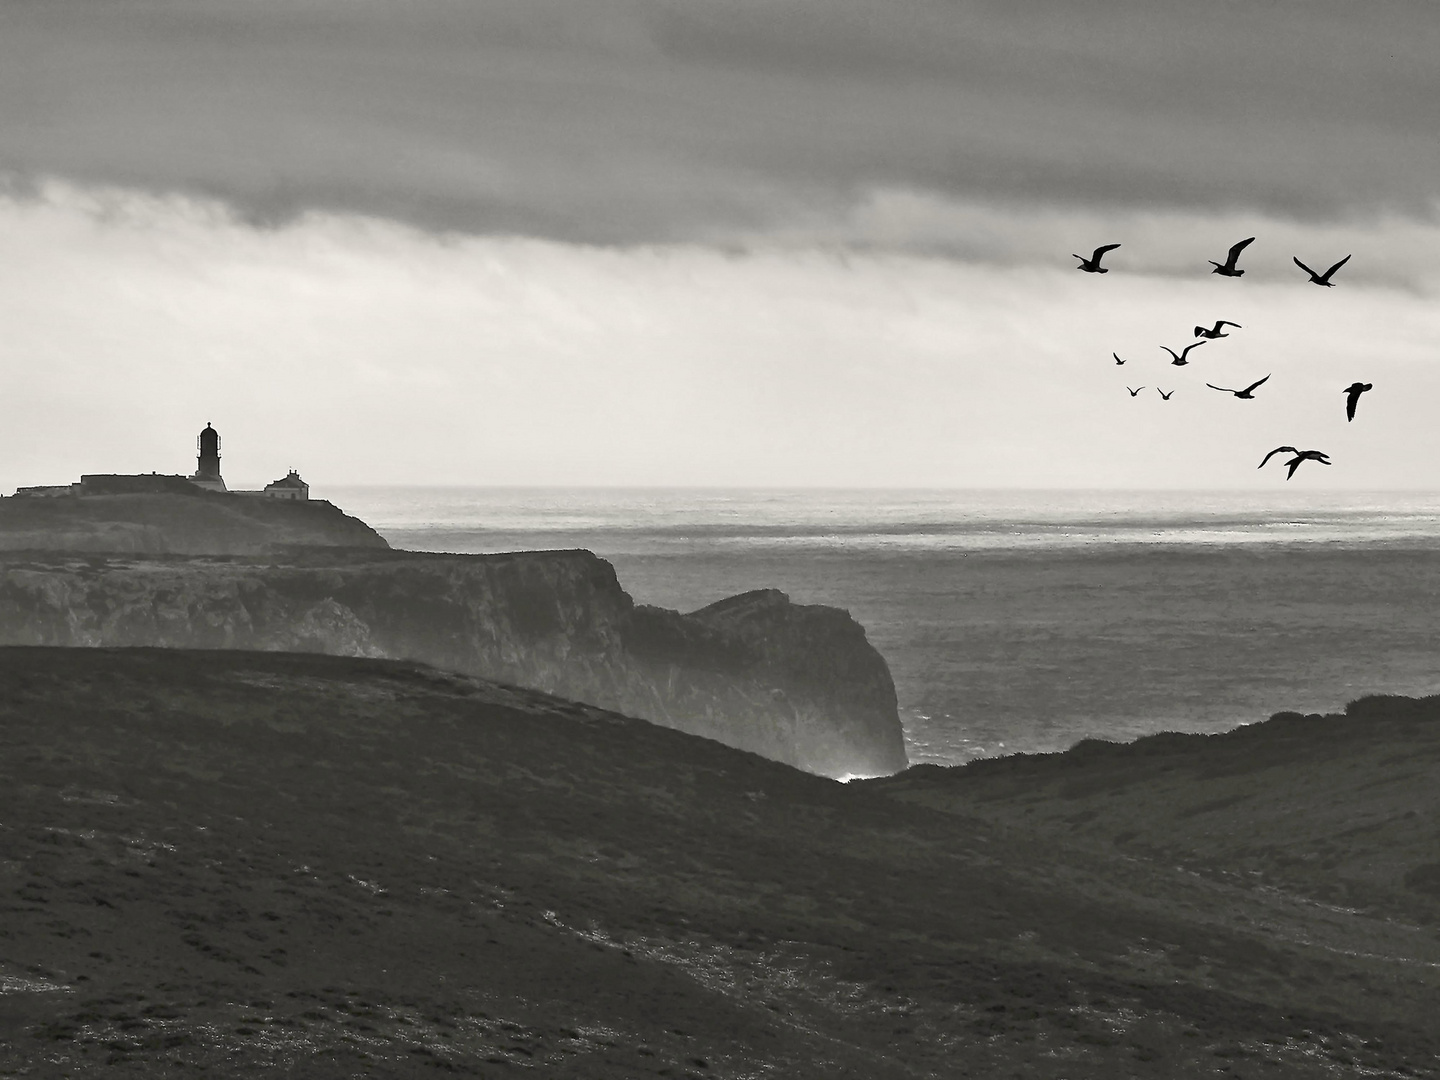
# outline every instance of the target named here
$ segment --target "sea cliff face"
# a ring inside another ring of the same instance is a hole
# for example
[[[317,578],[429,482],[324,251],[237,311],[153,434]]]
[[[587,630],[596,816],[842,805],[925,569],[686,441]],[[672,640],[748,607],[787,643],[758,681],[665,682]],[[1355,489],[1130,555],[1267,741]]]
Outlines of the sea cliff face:
[[[743,594],[689,615],[632,603],[607,562],[586,551],[464,556],[383,551],[299,552],[277,559],[37,555],[0,564],[0,644],[252,649],[413,660],[534,689],[670,726],[824,775],[882,775],[907,766],[892,680],[885,662],[853,619],[837,609],[796,605],[774,590]]]

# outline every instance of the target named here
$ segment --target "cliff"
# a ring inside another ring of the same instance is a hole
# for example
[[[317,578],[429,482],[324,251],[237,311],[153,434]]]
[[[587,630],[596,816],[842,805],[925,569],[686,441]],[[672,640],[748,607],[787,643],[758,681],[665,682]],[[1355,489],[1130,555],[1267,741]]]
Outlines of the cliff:
[[[791,1080],[951,1080],[958,1077],[1126,1080],[1375,1080],[1440,1076],[1440,899],[1433,862],[1440,702],[1260,724],[1232,736],[1111,748],[840,785],[693,736],[531,692],[391,661],[276,653],[0,648],[0,1075],[144,1078],[530,1076],[568,1080],[781,1077]],[[1337,845],[1368,850],[1374,873],[1410,890],[1410,915],[1320,901],[1296,886],[1291,868],[1314,862],[1315,818],[1334,825]],[[1232,834],[1200,861],[1189,849],[1220,790],[1251,809],[1226,821]],[[1139,844],[1104,830],[1142,828],[1159,806],[1164,817]],[[1398,828],[1429,837],[1423,853]],[[1398,787],[1366,786],[1388,771]]]
[[[272,559],[15,556],[0,566],[0,644],[252,649],[418,660],[441,668],[532,688],[670,726],[824,775],[879,775],[905,768],[906,758],[890,672],[859,626],[844,611],[791,604],[781,592],[752,592],[689,615],[633,604],[608,563],[585,551],[469,556],[384,551],[295,551]]]
[[[164,491],[65,496],[52,498],[16,497],[0,499],[0,551],[93,552],[148,554],[260,555],[293,546],[388,548],[386,541],[368,525],[324,500],[295,501],[209,492],[174,477],[154,477]]]

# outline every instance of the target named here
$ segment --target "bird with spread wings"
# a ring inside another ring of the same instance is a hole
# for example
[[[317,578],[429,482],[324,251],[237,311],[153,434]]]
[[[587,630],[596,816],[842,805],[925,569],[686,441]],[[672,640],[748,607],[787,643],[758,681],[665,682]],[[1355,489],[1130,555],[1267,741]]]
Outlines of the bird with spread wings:
[[[1212,273],[1232,277],[1242,277],[1245,271],[1238,269],[1236,265],[1239,255],[1248,245],[1254,241],[1256,237],[1251,237],[1235,244],[1229,250],[1226,262],[1222,264],[1209,259],[1213,268]]]
[[[1202,326],[1196,326],[1193,332],[1196,337],[1211,339],[1221,338],[1230,336],[1223,332],[1221,328],[1227,326],[1242,328],[1240,324],[1223,319],[1217,321],[1212,328],[1208,329]]]
[[[1104,254],[1121,246],[1117,243],[1104,245],[1096,248],[1089,259],[1077,254],[1071,254],[1081,262],[1077,269],[1089,273],[1109,273],[1108,268],[1101,266],[1101,260]]]
[[[1253,391],[1268,380],[1271,376],[1267,374],[1267,376],[1253,383],[1241,390],[1220,387],[1213,384],[1205,383],[1208,387],[1225,392],[1231,393],[1239,399],[1254,399]]]
[[[1287,462],[1287,481],[1291,478],[1300,464],[1307,460],[1313,460],[1327,466],[1332,464],[1327,453],[1312,449],[1302,451],[1293,446],[1286,445],[1274,449],[1267,453],[1257,468],[1263,468],[1273,456],[1283,453],[1293,453],[1297,456]]]
[[[1347,255],[1328,269],[1324,274],[1319,274],[1301,261],[1296,257],[1292,257],[1295,264],[1310,275],[1309,279],[1311,283],[1327,287],[1334,287],[1334,283],[1330,279],[1335,272],[1349,261],[1352,255]]]

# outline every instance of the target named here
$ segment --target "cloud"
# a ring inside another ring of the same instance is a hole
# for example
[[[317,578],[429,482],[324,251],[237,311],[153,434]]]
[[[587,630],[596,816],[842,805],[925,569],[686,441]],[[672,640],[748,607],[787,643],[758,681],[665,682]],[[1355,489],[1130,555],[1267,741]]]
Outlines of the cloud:
[[[0,8],[0,170],[34,181],[47,176],[225,199],[252,223],[280,224],[314,209],[392,218],[432,230],[628,245],[782,233],[824,212],[841,224],[873,191],[918,191],[940,202],[1116,212],[1255,214],[1317,223],[1388,214],[1433,221],[1440,159],[1431,113],[1440,93],[1440,30],[1424,5],[1378,2],[1359,8],[1326,0],[1162,5],[1125,2],[957,3],[950,0],[736,0],[722,4],[678,4],[670,0],[411,0],[403,5],[336,0],[50,0]]]
[[[1440,322],[1433,296],[1367,279],[1359,253],[1330,291],[1265,269],[1289,252],[1255,249],[1255,276],[1231,282],[1146,259],[1146,238],[1194,237],[1197,256],[1246,232],[1283,235],[1283,222],[1179,216],[1153,222],[1113,256],[1140,256],[1105,277],[1075,273],[1068,261],[998,263],[795,241],[724,250],[707,243],[595,246],[519,237],[439,236],[382,219],[318,212],[263,230],[204,200],[48,182],[35,196],[0,199],[0,366],[8,375],[0,410],[0,485],[67,481],[82,471],[190,470],[194,433],[209,420],[226,436],[226,476],[243,485],[269,480],[295,465],[318,490],[339,483],[1224,487],[1273,484],[1253,467],[1274,444],[1314,445],[1331,452],[1337,465],[1306,483],[1334,487],[1435,486],[1440,436],[1432,420],[1440,385],[1433,358]],[[992,207],[894,206],[882,197],[863,224],[950,213],[970,232],[1036,251],[1051,227],[1070,242],[1140,222],[1082,215],[1029,224]],[[1184,345],[1194,323],[1224,317],[1244,324],[1230,339],[1205,346],[1184,370],[1169,366],[1158,345]],[[1358,377],[1376,383],[1360,423],[1346,425],[1340,389]],[[1203,387],[1270,374],[1265,394],[1246,404]],[[1127,396],[1125,384],[1178,390],[1171,402]]]

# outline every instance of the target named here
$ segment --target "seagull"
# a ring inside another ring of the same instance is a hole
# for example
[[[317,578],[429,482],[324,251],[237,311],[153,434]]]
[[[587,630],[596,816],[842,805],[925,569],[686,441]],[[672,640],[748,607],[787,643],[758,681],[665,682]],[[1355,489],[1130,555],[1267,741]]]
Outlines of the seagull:
[[[1188,346],[1178,355],[1170,347],[1161,346],[1161,348],[1172,356],[1172,365],[1177,366],[1182,366],[1188,363],[1187,359],[1189,351],[1194,348],[1204,344],[1204,341],[1195,342]]]
[[[1216,386],[1207,382],[1206,385],[1212,388],[1233,394],[1239,399],[1254,399],[1253,390],[1268,380],[1271,376],[1267,374],[1267,376],[1250,385],[1242,390],[1235,390]]]
[[[1238,277],[1243,276],[1244,270],[1237,269],[1236,265],[1239,255],[1248,245],[1254,241],[1255,237],[1251,237],[1235,244],[1229,250],[1226,262],[1223,264],[1209,260],[1214,268],[1211,272],[1223,276]]]
[[[1120,244],[1108,244],[1096,248],[1089,259],[1072,253],[1073,257],[1080,259],[1080,265],[1076,268],[1089,273],[1108,273],[1108,269],[1101,266],[1100,261],[1105,253],[1121,246]]]
[[[1169,401],[1175,391],[1166,392],[1157,388],[1157,393],[1159,393],[1163,400]]]
[[[1139,388],[1132,389],[1127,386],[1126,388],[1129,392],[1132,398],[1136,397],[1140,391],[1147,388],[1143,386]]]
[[[1304,460],[1315,460],[1326,466],[1333,464],[1328,459],[1328,455],[1315,450],[1308,450],[1299,453],[1297,457],[1286,463],[1288,467],[1287,481],[1292,478],[1296,470]]]
[[[1114,357],[1116,365],[1124,365],[1127,361],[1120,359],[1116,353],[1112,352],[1112,357]]]
[[[1326,465],[1331,465],[1328,454],[1317,450],[1310,450],[1300,451],[1295,447],[1286,445],[1276,448],[1266,454],[1257,468],[1262,468],[1274,455],[1282,453],[1293,453],[1298,456],[1286,463],[1288,467],[1287,480],[1293,477],[1295,471],[1304,460],[1314,460]]]
[[[1353,383],[1343,391],[1347,396],[1346,410],[1347,414],[1347,422],[1353,421],[1358,400],[1362,393],[1373,389],[1373,384],[1357,382]]]
[[[1334,283],[1329,280],[1334,273],[1350,259],[1352,255],[1347,255],[1328,269],[1323,275],[1318,274],[1296,257],[1292,257],[1295,264],[1308,273],[1310,282],[1327,287],[1334,287]]]
[[[1262,468],[1274,455],[1282,453],[1292,453],[1299,454],[1300,452],[1296,447],[1285,445],[1276,448],[1267,453],[1260,464],[1257,468]]]
[[[1225,326],[1232,326],[1240,329],[1242,325],[1227,320],[1218,320],[1212,329],[1207,329],[1201,326],[1195,326],[1194,331],[1195,336],[1208,339],[1213,339],[1230,336],[1220,329]]]
[[[1297,451],[1297,456],[1286,463],[1288,468],[1286,480],[1292,478],[1299,465],[1306,460],[1314,460],[1326,466],[1333,464],[1328,459],[1328,455],[1317,450],[1307,450],[1305,451]]]

